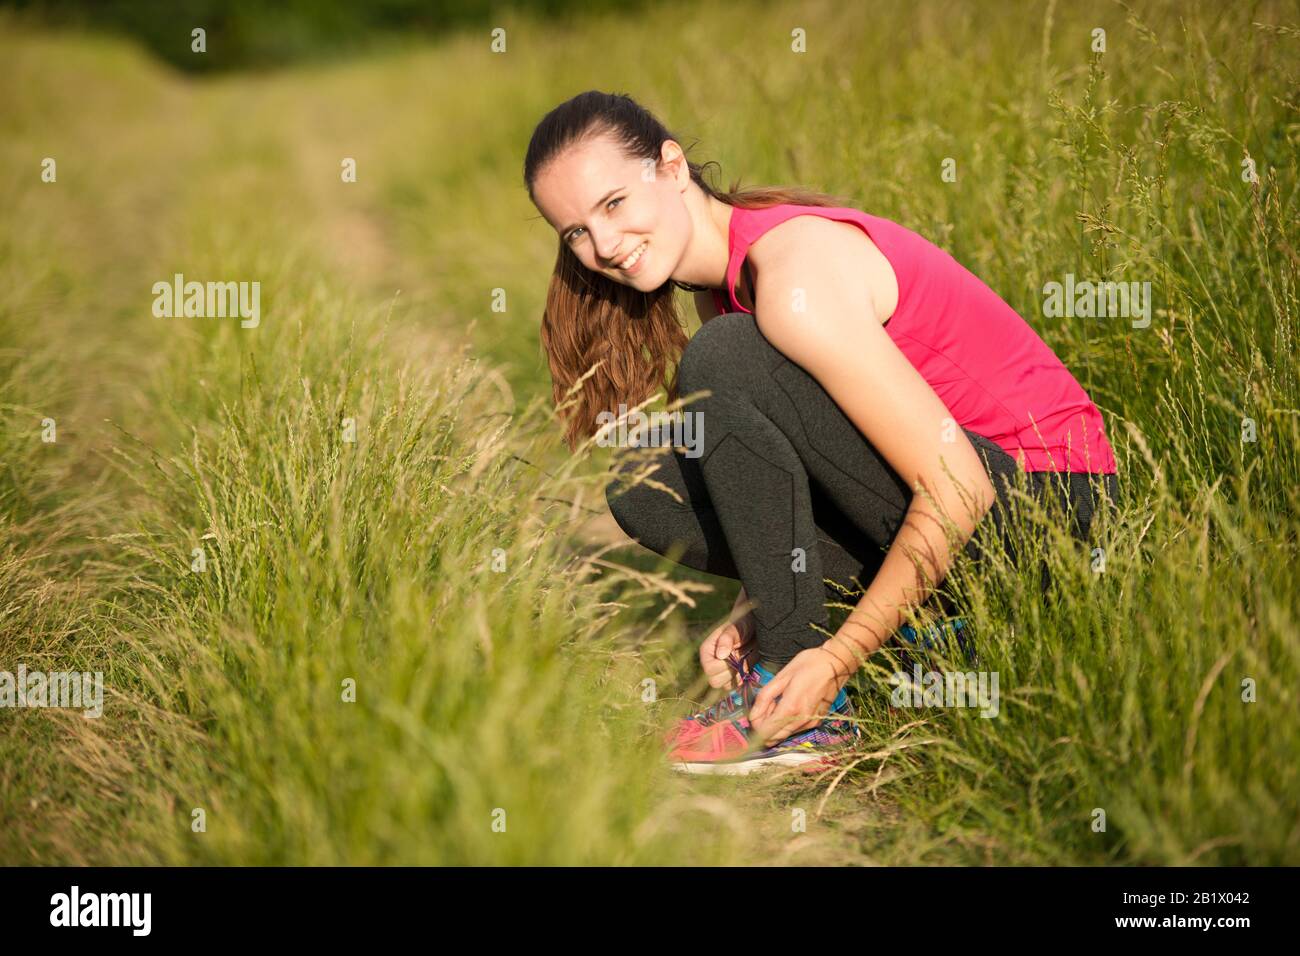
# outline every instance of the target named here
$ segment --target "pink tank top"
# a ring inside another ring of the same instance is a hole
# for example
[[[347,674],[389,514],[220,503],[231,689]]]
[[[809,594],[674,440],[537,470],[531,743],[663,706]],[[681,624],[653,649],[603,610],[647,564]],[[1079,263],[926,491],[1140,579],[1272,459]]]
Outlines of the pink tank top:
[[[939,396],[960,426],[987,437],[1016,459],[1025,471],[1115,473],[1116,463],[1104,431],[1101,414],[1079,383],[1028,323],[984,283],[939,247],[897,223],[850,208],[784,204],[761,209],[732,208],[726,285],[730,306],[716,289],[713,296],[719,312],[746,311],[735,298],[737,276],[750,245],[771,228],[795,216],[811,214],[859,225],[870,237],[893,268],[899,289],[898,306],[883,329]]]

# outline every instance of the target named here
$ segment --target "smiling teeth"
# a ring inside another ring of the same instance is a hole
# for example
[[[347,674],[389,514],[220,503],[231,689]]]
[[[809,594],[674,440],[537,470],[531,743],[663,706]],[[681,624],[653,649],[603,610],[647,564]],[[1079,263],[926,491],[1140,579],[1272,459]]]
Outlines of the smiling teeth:
[[[644,241],[635,251],[619,264],[618,268],[625,271],[630,268],[636,265],[645,248],[646,244]]]

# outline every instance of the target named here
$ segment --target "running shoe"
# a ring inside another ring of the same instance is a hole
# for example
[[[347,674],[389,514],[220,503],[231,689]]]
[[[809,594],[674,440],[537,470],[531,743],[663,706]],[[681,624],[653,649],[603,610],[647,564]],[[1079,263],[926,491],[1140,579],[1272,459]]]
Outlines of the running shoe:
[[[775,675],[760,664],[746,671],[741,661],[733,656],[729,661],[740,675],[741,685],[712,707],[680,721],[668,735],[669,756],[676,770],[692,773],[744,774],[775,766],[815,765],[825,762],[828,753],[852,744],[859,734],[846,693],[842,688],[833,702],[830,714],[817,726],[793,735],[768,748],[752,749],[748,712],[759,691]]]
[[[929,626],[919,633],[912,625],[905,624],[899,627],[896,634],[904,646],[899,652],[900,662],[907,667],[911,666],[912,659],[907,650],[931,649],[948,650],[948,637],[954,638],[958,649],[962,652],[968,663],[973,664],[977,663],[977,656],[969,627],[961,617],[942,620]]]
[[[739,775],[779,767],[799,766],[819,768],[826,765],[837,751],[852,746],[861,734],[852,719],[826,719],[815,727],[795,734],[769,747],[756,749],[752,747],[752,729],[747,716],[739,715],[707,727],[693,737],[678,744],[669,754],[674,769],[685,773]],[[851,718],[851,711],[846,707],[840,715]]]
[[[735,669],[740,680],[740,685],[715,704],[699,713],[680,719],[665,737],[665,744],[671,747],[695,736],[706,728],[734,715],[746,713],[761,689],[775,675],[760,664],[748,668],[739,655],[733,652],[727,659],[731,667]]]

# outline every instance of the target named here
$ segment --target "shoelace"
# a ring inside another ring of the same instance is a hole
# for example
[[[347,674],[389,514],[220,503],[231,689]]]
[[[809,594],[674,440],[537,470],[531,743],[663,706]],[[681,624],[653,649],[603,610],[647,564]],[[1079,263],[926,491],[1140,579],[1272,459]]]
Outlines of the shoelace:
[[[756,669],[746,668],[744,660],[734,651],[726,660],[738,673],[742,685],[721,700],[696,716],[695,720],[703,726],[708,726],[725,717],[729,717],[738,710],[752,703],[752,698],[748,691],[757,687],[760,677]]]
[[[729,693],[726,697],[695,716],[693,719],[702,726],[708,726],[721,719],[730,717],[737,711],[752,704],[760,679],[757,669],[745,667],[744,660],[734,651],[726,660],[735,669],[741,680],[741,686]],[[837,715],[833,713],[827,715],[827,720],[834,721]]]

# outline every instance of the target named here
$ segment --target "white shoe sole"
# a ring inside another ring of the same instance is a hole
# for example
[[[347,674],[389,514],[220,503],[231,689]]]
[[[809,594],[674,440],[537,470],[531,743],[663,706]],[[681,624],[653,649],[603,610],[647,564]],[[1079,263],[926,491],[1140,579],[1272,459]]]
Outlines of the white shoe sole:
[[[674,770],[684,773],[706,775],[744,775],[780,767],[798,766],[825,761],[838,755],[835,751],[820,751],[804,753],[792,752],[748,760],[717,762],[674,762],[672,766]]]

